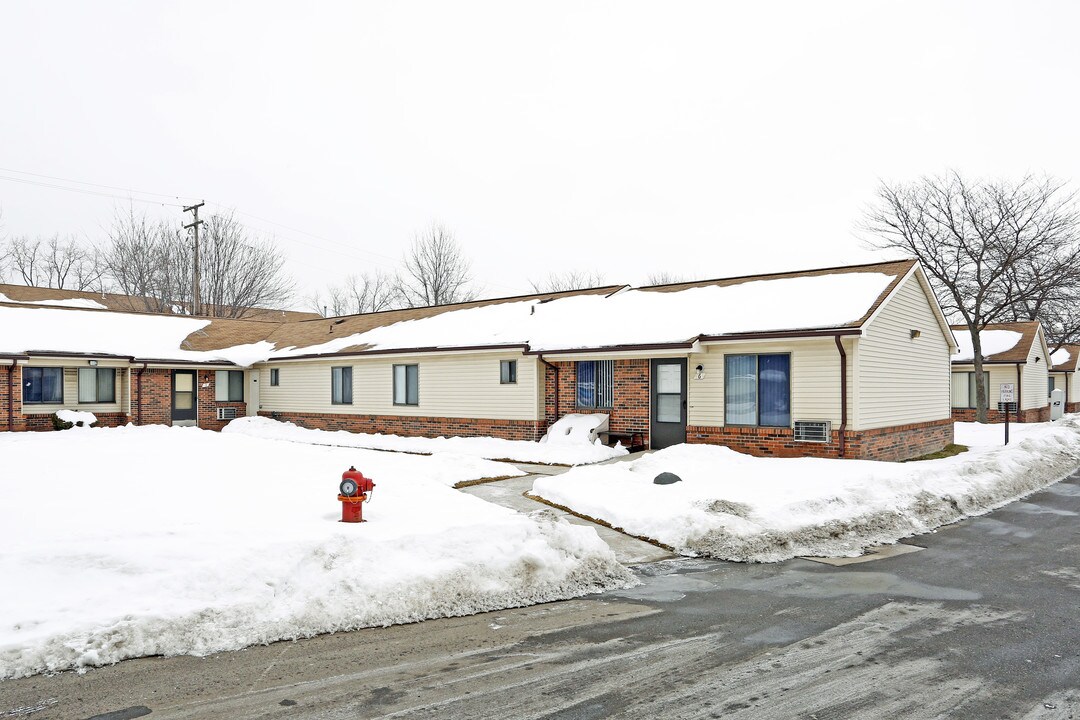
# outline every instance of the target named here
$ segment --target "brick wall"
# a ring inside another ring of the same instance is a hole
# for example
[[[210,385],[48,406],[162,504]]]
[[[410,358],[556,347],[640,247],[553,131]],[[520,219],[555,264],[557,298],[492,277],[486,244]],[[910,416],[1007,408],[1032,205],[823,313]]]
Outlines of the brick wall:
[[[442,436],[488,436],[514,440],[538,440],[545,432],[545,424],[537,421],[397,416],[279,412],[262,411],[258,415],[292,423],[306,428],[328,430],[344,430],[352,432],[393,434],[407,436],[437,437]]]
[[[51,414],[44,415],[28,415],[25,419],[25,429],[32,431],[51,431],[55,430]],[[94,412],[98,427],[118,427],[128,423],[129,419],[127,413],[108,413]]]
[[[835,458],[840,456],[840,432],[834,428],[829,443],[794,442],[791,428],[729,427],[687,426],[687,443],[724,445],[740,452],[761,457],[814,457]],[[953,420],[946,419],[934,422],[921,423],[859,431],[848,431],[844,434],[846,447],[844,457],[894,461],[917,457],[938,451],[953,441]]]
[[[246,402],[219,402],[215,400],[216,394],[216,381],[217,373],[213,370],[199,369],[196,378],[198,390],[198,427],[205,429],[219,431],[231,421],[217,419],[217,409],[221,407],[231,407],[236,408],[237,418],[246,416]],[[248,391],[247,384],[245,379],[245,395]]]
[[[7,431],[21,431],[26,429],[25,419],[22,415],[22,371],[21,366],[15,366],[13,371],[9,363],[0,367],[0,429]],[[9,407],[11,422],[9,426]]]
[[[142,425],[159,424],[171,425],[171,371],[167,369],[151,369],[141,370],[134,367],[131,372],[131,415],[133,423]],[[141,397],[140,394],[140,371],[141,373]]]
[[[650,361],[646,359],[613,360],[613,409],[579,409],[576,405],[576,361],[551,363],[558,368],[558,416],[556,416],[556,372],[551,367],[546,368],[545,387],[545,427],[549,426],[562,416],[574,413],[603,412],[609,414],[609,427],[612,432],[629,433],[640,433],[648,447],[650,424]]]
[[[1067,402],[1065,405],[1065,413],[1073,413],[1080,412],[1080,402]]]
[[[1010,422],[1032,423],[1037,422],[1048,422],[1050,418],[1050,408],[1048,405],[1041,408],[1022,410],[1017,413],[1010,413]],[[957,422],[976,422],[976,410],[969,408],[952,408],[952,419]],[[1005,423],[1005,413],[993,407],[987,410],[987,423]],[[1074,412],[1074,410],[1067,410],[1067,412]]]

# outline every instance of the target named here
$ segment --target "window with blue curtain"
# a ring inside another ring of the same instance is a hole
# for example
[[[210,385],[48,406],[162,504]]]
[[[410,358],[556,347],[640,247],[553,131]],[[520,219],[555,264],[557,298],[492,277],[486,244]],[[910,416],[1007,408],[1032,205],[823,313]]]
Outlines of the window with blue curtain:
[[[577,363],[576,372],[576,403],[578,408],[613,408],[613,361],[606,361],[581,361]]]
[[[725,424],[773,427],[789,427],[791,422],[790,405],[790,354],[777,354],[761,355],[725,355]]]

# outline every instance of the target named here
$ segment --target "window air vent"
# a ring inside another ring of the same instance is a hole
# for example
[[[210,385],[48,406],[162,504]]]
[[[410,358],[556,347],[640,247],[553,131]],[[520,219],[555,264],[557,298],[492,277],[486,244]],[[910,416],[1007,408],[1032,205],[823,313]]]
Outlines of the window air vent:
[[[237,408],[233,407],[219,407],[217,410],[217,420],[232,420],[237,418]]]
[[[831,431],[830,422],[826,421],[794,421],[793,437],[796,442],[810,442],[825,443],[829,441],[831,436]]]

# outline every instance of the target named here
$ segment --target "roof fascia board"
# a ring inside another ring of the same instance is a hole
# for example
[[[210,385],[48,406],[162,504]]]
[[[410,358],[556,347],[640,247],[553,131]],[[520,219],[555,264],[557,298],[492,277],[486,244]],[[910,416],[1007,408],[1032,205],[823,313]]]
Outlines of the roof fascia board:
[[[341,358],[387,357],[445,353],[462,354],[484,354],[501,351],[518,350],[527,355],[528,344],[502,344],[500,345],[457,347],[441,347],[386,349],[381,349],[343,353],[314,353],[284,357],[274,357],[254,363],[256,365],[262,365],[285,362],[304,361],[335,360]]]

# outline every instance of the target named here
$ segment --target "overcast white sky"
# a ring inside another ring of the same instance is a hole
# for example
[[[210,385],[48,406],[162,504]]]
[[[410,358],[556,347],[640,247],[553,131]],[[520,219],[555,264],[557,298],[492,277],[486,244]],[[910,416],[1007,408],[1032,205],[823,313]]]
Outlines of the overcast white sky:
[[[393,265],[415,232],[437,220],[452,229],[473,259],[475,275],[490,296],[528,291],[528,279],[572,268],[602,270],[610,282],[640,282],[659,269],[703,278],[881,259],[863,248],[853,229],[880,179],[906,180],[952,167],[973,175],[1015,175],[1030,171],[1080,178],[1076,81],[1080,67],[1080,4],[1071,1],[631,3],[389,2],[381,3],[23,2],[0,9],[0,178],[34,179],[13,170],[218,202],[266,220],[243,217],[250,226],[276,234],[303,294],[354,272]],[[96,240],[120,201],[0,179],[3,234],[76,233]],[[139,204],[149,212],[182,221],[178,208]]]

